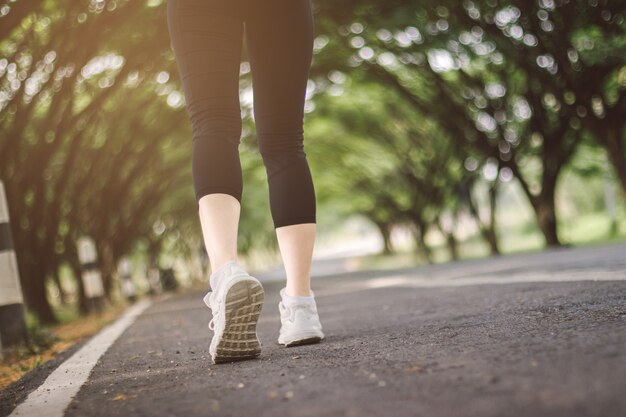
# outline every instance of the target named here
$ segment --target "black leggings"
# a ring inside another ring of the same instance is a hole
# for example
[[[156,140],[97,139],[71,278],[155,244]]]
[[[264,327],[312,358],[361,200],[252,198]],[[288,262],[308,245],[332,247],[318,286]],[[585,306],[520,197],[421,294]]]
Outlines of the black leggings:
[[[192,170],[197,204],[203,196],[213,193],[225,193],[233,196],[241,203],[243,187],[239,148],[242,126],[239,96],[239,78],[244,22],[248,57],[252,74],[254,119],[260,152],[266,169],[269,186],[271,212],[275,228],[295,224],[316,222],[316,203],[313,182],[303,145],[303,124],[305,93],[312,57],[314,26],[310,0],[167,0],[167,19],[172,48],[175,55],[193,133]]]

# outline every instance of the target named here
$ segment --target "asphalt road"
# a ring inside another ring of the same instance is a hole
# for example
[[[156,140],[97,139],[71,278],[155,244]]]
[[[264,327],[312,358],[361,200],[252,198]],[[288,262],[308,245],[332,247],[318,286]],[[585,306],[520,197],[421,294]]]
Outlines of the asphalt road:
[[[267,299],[258,325],[264,353],[256,360],[213,366],[208,355],[210,310],[202,303],[203,292],[179,294],[150,306],[103,356],[66,411],[66,416],[395,416],[625,416],[626,408],[626,244],[564,250],[391,271],[348,272],[314,277],[314,287],[326,339],[318,345],[284,348],[276,343],[279,327],[278,292],[282,284],[272,274],[262,278]],[[11,393],[5,393],[0,398],[9,402]],[[11,413],[5,402],[2,416]],[[32,388],[22,386],[22,394]]]

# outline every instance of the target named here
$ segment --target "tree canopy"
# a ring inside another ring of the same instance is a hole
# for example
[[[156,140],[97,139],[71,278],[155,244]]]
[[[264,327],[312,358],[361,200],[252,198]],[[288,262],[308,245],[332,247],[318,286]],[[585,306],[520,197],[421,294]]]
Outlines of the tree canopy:
[[[498,253],[497,197],[503,183],[518,183],[535,215],[537,225],[549,247],[562,244],[555,195],[561,172],[582,152],[604,154],[626,200],[626,41],[625,2],[604,0],[470,1],[343,0],[314,2],[315,46],[306,106],[305,146],[314,178],[323,226],[330,227],[357,212],[379,229],[387,252],[393,251],[390,234],[395,225],[409,226],[422,257],[431,260],[426,234],[432,229],[442,234],[453,258],[458,256],[455,224],[463,211],[473,218],[492,253]],[[83,295],[75,241],[85,234],[95,239],[106,290],[110,295],[118,260],[140,249],[156,264],[161,253],[174,250],[187,258],[202,244],[191,182],[191,132],[167,29],[164,0],[92,0],[84,2],[65,0],[16,1],[0,4],[0,178],[5,183],[20,274],[28,307],[44,322],[55,321],[46,290],[47,281],[58,280],[59,267],[69,266]],[[244,46],[240,75],[244,124],[241,149],[244,187],[239,243],[241,252],[276,249],[269,211],[265,171],[258,150],[252,116],[252,84]],[[602,176],[595,165],[575,168],[584,176]]]

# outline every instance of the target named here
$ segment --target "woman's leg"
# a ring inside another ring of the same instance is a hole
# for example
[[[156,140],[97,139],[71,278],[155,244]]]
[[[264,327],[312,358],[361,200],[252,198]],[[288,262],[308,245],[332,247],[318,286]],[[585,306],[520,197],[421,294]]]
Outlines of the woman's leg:
[[[256,358],[261,354],[261,346],[256,329],[264,298],[264,292],[261,283],[247,273],[237,262],[237,233],[242,193],[242,175],[238,149],[241,132],[241,123],[239,99],[239,72],[243,31],[243,21],[238,13],[239,0],[168,0],[168,20],[172,46],[175,53],[193,131],[193,175],[197,202],[204,238],[213,273],[209,278],[211,290],[202,298],[213,314],[208,328],[214,332],[208,350],[214,364]]]
[[[287,295],[296,296],[306,296],[310,295],[310,271],[316,231],[316,223],[305,223],[276,228],[276,232],[287,276],[286,291]]]
[[[238,147],[242,129],[239,96],[239,73],[243,35],[243,21],[234,3],[208,0],[168,0],[167,16],[172,47],[174,51],[184,92],[188,114],[192,125],[193,143],[192,169],[196,198],[205,244],[213,272],[230,260],[237,260],[237,235],[243,186]]]
[[[254,114],[260,152],[265,163],[269,186],[271,211],[287,276],[287,295],[310,295],[310,269],[316,229],[316,206],[314,185],[304,149],[303,123],[305,94],[312,57],[314,33],[314,25],[310,0],[267,0],[262,2],[249,1],[245,10],[246,39],[253,80]]]
[[[212,193],[202,197],[199,202],[199,213],[205,246],[209,256],[212,272],[216,271],[222,266],[231,260],[238,260],[237,255],[237,243],[238,227],[241,209],[241,205],[239,201],[230,194],[218,193]]]

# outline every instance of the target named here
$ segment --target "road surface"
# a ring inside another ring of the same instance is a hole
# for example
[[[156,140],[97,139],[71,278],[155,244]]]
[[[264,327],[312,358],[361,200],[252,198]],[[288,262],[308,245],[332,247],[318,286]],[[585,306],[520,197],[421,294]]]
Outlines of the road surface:
[[[260,359],[213,366],[208,355],[210,310],[202,303],[203,292],[178,294],[154,303],[141,313],[97,362],[86,381],[64,411],[64,416],[352,416],[356,417],[405,416],[626,416],[626,244],[616,244],[598,247],[559,250],[390,271],[356,271],[315,276],[313,282],[326,339],[318,345],[284,348],[276,343],[279,328],[278,293],[282,283],[276,280],[276,272],[257,275],[263,280],[267,296],[258,327],[263,350]],[[70,352],[45,369],[18,382],[1,394],[0,416],[10,415],[16,404],[39,386],[54,367],[70,356]]]

